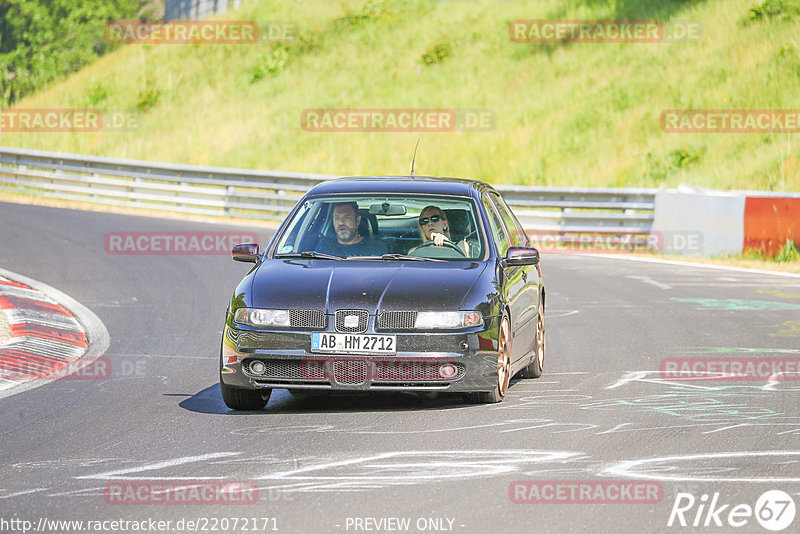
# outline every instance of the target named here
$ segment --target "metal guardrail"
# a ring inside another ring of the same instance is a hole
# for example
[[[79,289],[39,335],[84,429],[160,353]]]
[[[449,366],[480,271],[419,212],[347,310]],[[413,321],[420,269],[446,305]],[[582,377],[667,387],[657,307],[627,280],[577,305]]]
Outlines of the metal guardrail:
[[[128,160],[0,147],[0,189],[45,197],[181,213],[281,221],[304,193],[315,184],[336,177],[327,175],[196,166]],[[571,232],[597,232],[620,233],[649,231],[653,222],[655,189],[627,189],[621,188],[589,189],[498,185],[497,189],[507,201],[527,230],[552,233]]]

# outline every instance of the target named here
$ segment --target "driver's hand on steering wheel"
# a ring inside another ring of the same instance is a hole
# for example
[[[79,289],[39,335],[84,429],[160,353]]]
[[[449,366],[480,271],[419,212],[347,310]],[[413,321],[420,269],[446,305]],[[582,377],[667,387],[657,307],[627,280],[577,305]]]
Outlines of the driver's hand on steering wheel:
[[[445,235],[440,233],[435,232],[431,232],[431,239],[437,247],[438,246],[442,246],[447,239]]]

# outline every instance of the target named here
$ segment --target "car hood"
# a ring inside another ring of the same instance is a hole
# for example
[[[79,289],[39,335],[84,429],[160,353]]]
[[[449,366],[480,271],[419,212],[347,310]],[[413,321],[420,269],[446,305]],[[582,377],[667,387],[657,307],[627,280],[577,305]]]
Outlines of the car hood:
[[[459,309],[467,294],[486,268],[486,264],[481,262],[419,262],[344,260],[268,259],[262,263],[254,274],[252,289],[252,306],[260,308],[293,309],[320,309],[330,313],[338,309],[364,309],[374,314],[377,310],[432,310]]]

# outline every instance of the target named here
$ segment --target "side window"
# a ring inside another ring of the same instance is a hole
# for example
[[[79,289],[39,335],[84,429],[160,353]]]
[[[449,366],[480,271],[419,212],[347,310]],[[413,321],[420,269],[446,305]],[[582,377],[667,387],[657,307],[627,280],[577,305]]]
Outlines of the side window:
[[[509,236],[509,240],[513,246],[523,246],[528,240],[521,225],[503,199],[497,194],[492,191],[489,196],[497,208],[510,234]]]
[[[499,254],[504,257],[509,247],[509,242],[506,230],[493,204],[485,194],[482,203],[488,219],[488,221],[492,231],[492,237]]]

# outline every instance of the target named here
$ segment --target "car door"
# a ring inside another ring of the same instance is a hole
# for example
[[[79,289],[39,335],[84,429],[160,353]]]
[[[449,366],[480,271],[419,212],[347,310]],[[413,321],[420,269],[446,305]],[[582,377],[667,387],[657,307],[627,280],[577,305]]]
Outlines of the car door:
[[[536,322],[538,310],[539,269],[534,265],[517,266],[513,272],[509,271],[509,280],[513,274],[515,282],[514,288],[516,301],[514,307],[517,311],[517,317],[515,323],[514,339],[518,350],[513,350],[515,355],[522,358],[534,348],[536,332]],[[513,246],[529,246],[529,241],[520,224],[500,195],[494,191],[490,191],[488,196],[508,233],[508,241]]]
[[[501,286],[499,290],[504,296],[509,309],[512,341],[511,345],[512,349],[511,357],[512,365],[525,355],[529,344],[518,337],[525,329],[521,327],[520,318],[524,319],[525,303],[519,298],[524,294],[525,284],[523,266],[512,266],[502,267],[501,261],[505,256],[509,246],[515,246],[513,234],[510,234],[495,204],[487,192],[483,198],[483,205],[491,231],[493,240],[498,253],[498,262],[496,268],[498,272],[497,278]]]

